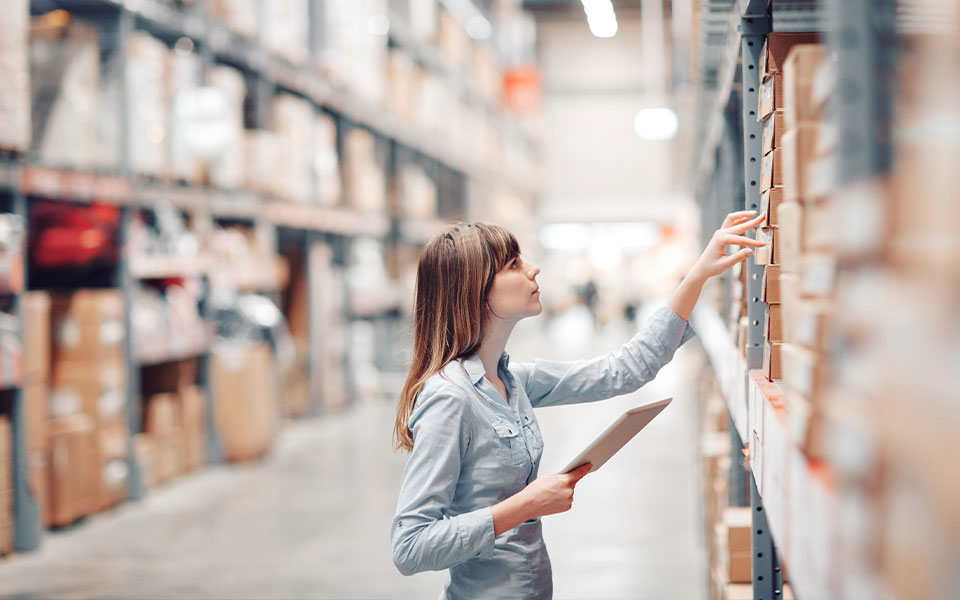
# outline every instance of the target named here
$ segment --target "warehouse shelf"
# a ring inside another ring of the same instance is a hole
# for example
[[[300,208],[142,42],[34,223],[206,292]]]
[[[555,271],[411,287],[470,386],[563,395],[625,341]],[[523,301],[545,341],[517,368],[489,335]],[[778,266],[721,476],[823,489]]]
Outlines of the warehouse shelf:
[[[265,213],[271,222],[289,228],[301,228],[349,236],[365,235],[377,237],[384,237],[389,229],[389,218],[380,215],[360,213],[349,209],[304,205],[280,202],[271,202],[266,207]]]
[[[447,220],[441,220],[404,220],[399,223],[399,234],[402,240],[409,243],[420,245],[424,244],[450,226],[451,222]]]
[[[137,279],[193,278],[205,276],[209,270],[207,257],[199,256],[184,257],[151,255],[131,257],[128,266],[131,276]]]
[[[165,344],[161,344],[142,350],[138,349],[136,355],[137,362],[141,367],[179,361],[198,357],[208,353],[213,335],[213,325],[208,325],[206,329],[194,338],[180,341],[172,341]]]
[[[371,318],[386,314],[400,310],[401,303],[398,294],[395,290],[385,290],[382,294],[376,294],[366,295],[362,297],[352,297],[350,301],[349,310],[351,317],[356,319]]]
[[[187,37],[210,48],[214,56],[261,76],[265,79],[296,93],[404,146],[422,153],[439,162],[478,181],[497,182],[525,194],[534,195],[539,193],[540,185],[522,174],[505,171],[498,165],[487,165],[474,159],[472,153],[462,150],[455,144],[441,140],[440,136],[424,133],[418,128],[388,114],[381,106],[338,89],[310,65],[298,65],[272,53],[231,31],[225,25],[162,5],[156,0],[140,0],[136,2],[125,2],[121,0],[97,0],[98,4],[119,10],[126,9],[138,19],[140,27],[162,36],[173,35]],[[74,3],[50,1],[49,8],[78,9]],[[508,129],[505,118],[501,116],[500,121]]]
[[[118,204],[125,204],[131,202],[134,195],[132,186],[126,178],[115,173],[106,173],[28,164],[24,164],[20,169],[19,188],[24,195],[79,202],[104,202]]]
[[[785,403],[784,395],[778,384],[767,380],[761,370],[747,370],[745,360],[727,333],[720,316],[715,310],[697,306],[692,321],[716,375],[722,395],[736,430],[746,448],[751,472],[762,500],[767,521],[778,551],[789,570],[792,584],[800,597],[824,597],[822,590],[829,590],[833,575],[824,554],[832,550],[822,545],[822,534],[803,530],[811,525],[805,519],[793,519],[792,513],[798,500],[809,502],[807,509],[824,511],[837,503],[830,471],[824,463],[812,460],[805,456],[791,434],[789,413]],[[823,524],[830,523],[829,515],[824,514]]]

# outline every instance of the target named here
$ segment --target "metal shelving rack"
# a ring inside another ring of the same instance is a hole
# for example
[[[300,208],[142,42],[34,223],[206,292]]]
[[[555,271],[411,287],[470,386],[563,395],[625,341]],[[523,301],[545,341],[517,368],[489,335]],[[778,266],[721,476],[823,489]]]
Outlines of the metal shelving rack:
[[[160,0],[32,0],[30,8],[34,15],[61,8],[97,26],[108,37],[111,51],[121,53],[134,31],[145,31],[164,40],[191,39],[205,70],[220,62],[237,68],[253,81],[254,118],[263,119],[276,91],[284,91],[309,101],[317,111],[328,113],[336,121],[338,153],[342,155],[344,130],[357,126],[371,131],[385,155],[385,180],[389,183],[397,173],[398,156],[425,165],[438,184],[438,195],[447,194],[454,208],[467,211],[469,182],[491,183],[535,199],[540,185],[527,173],[512,172],[477,160],[473,154],[398,119],[380,107],[333,86],[312,64],[296,65],[243,38],[208,17],[207,0],[199,0],[187,8],[177,8]],[[442,222],[408,222],[396,214],[366,215],[347,209],[285,203],[244,190],[234,191],[142,179],[131,172],[128,149],[122,148],[120,165],[114,170],[85,171],[33,162],[27,157],[0,158],[0,187],[12,196],[15,209],[27,221],[30,197],[86,204],[94,202],[117,204],[122,214],[121,243],[135,210],[150,209],[161,199],[185,212],[201,218],[238,220],[297,232],[302,240],[309,294],[321,293],[310,268],[315,244],[326,244],[334,250],[334,262],[342,268],[350,243],[357,236],[372,236],[388,243],[422,245]],[[141,499],[146,493],[143,471],[134,456],[133,437],[142,423],[139,372],[143,362],[137,355],[130,319],[130,306],[137,281],[150,276],[123,252],[115,278],[125,300],[127,403],[130,438],[128,448],[129,483],[128,499]],[[41,543],[40,513],[27,481],[23,396],[17,389],[13,406],[14,476],[14,534],[16,551],[34,551]],[[391,23],[392,42],[410,52],[424,66],[456,83],[465,95],[475,93],[476,86],[432,48],[404,35],[404,25],[394,17]],[[201,348],[190,354],[201,359],[200,379],[206,390],[207,438],[207,462],[222,462],[221,446],[210,416],[214,414],[208,348]],[[535,139],[523,126],[486,99],[481,107],[505,130],[535,154]],[[394,301],[371,307],[363,314],[352,313],[349,291],[345,290],[343,319],[396,319],[400,314]],[[311,415],[323,414],[314,371],[316,361],[310,357]],[[310,325],[311,353],[322,331]],[[128,145],[127,120],[122,118],[121,144]],[[121,96],[121,114],[126,114],[127,84]],[[189,268],[190,275],[207,276],[205,268]],[[152,265],[156,269],[177,270],[177,265]],[[311,27],[311,44],[315,43],[315,27]]]
[[[840,130],[840,150],[836,153],[835,186],[865,179],[888,169],[891,161],[889,131],[883,131],[891,112],[892,87],[885,77],[891,71],[896,0],[705,0],[701,5],[701,75],[698,102],[698,138],[705,141],[695,162],[696,194],[703,213],[703,232],[714,232],[728,211],[760,208],[761,126],[756,117],[761,47],[768,32],[821,31],[831,54],[837,57],[837,95],[831,104],[831,117]],[[809,498],[830,499],[833,490],[822,466],[806,459],[790,438],[780,388],[759,375],[763,357],[763,304],[759,301],[763,267],[748,259],[746,267],[749,328],[745,358],[740,354],[719,311],[701,305],[692,316],[721,387],[730,415],[735,459],[747,446],[750,458],[750,495],[731,488],[731,502],[753,508],[753,595],[756,600],[780,598],[783,579],[777,544],[789,519],[783,498],[763,497],[763,473],[771,468],[764,457],[778,459],[773,465],[790,467],[790,484],[806,486]],[[819,598],[833,590],[830,581],[817,581],[799,565],[790,565],[790,580],[798,598]],[[755,425],[765,431],[762,441],[753,436]],[[811,553],[827,549],[807,548]]]

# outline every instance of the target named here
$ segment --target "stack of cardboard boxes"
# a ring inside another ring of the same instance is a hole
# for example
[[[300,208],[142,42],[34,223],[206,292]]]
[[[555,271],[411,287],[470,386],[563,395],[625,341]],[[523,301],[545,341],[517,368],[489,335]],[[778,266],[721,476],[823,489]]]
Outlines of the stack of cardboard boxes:
[[[66,525],[81,516],[111,507],[126,498],[128,474],[126,459],[129,427],[126,404],[125,331],[123,320],[123,298],[118,290],[80,290],[70,295],[54,296],[51,306],[52,354],[52,382],[49,399],[51,459],[51,524]]]
[[[197,359],[187,359],[146,367],[141,372],[141,390],[145,400],[143,426],[144,433],[135,436],[134,451],[145,474],[144,478],[148,488],[162,484],[172,479],[200,468],[206,461],[205,394],[196,384],[198,368]]]
[[[5,15],[0,25],[0,78],[5,82],[4,93],[0,95],[0,149],[24,152],[29,148],[31,136],[31,127],[30,78],[28,52],[29,0],[13,0],[5,5]]]
[[[223,454],[226,459],[235,462],[248,461],[263,456],[270,448],[278,421],[280,407],[278,402],[280,379],[271,348],[264,342],[245,342],[240,339],[229,342],[215,342],[211,350],[212,386],[215,410],[214,419],[217,429]]]
[[[763,121],[762,145],[761,210],[766,212],[766,219],[758,234],[758,238],[767,242],[767,246],[756,251],[755,260],[757,264],[768,265],[764,274],[762,300],[766,303],[765,316],[765,342],[763,367],[768,380],[782,379],[782,346],[784,341],[783,316],[780,304],[780,275],[785,247],[779,211],[781,205],[791,193],[786,183],[790,148],[785,147],[790,126],[786,116],[787,95],[784,84],[784,66],[788,53],[793,46],[816,41],[817,33],[773,33],[768,36],[761,54],[760,74],[762,81],[759,97],[758,120]]]

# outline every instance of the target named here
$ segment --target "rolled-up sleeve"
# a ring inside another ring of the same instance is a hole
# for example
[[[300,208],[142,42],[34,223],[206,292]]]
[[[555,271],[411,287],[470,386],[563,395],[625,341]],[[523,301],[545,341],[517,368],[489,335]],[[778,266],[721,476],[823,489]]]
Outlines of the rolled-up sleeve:
[[[652,313],[632,339],[618,349],[603,356],[575,361],[554,361],[538,359],[531,363],[512,363],[510,369],[524,387],[533,407],[539,407],[596,401],[632,392],[653,379],[662,367],[670,361],[678,348],[696,334],[691,326],[666,305]]]
[[[414,447],[405,469],[391,534],[393,559],[400,572],[407,576],[421,571],[446,569],[472,558],[492,556],[494,547],[494,529],[492,512],[489,507],[453,516],[450,511],[459,478],[463,453],[470,441],[468,400],[453,392],[424,390],[418,400],[410,421]]]

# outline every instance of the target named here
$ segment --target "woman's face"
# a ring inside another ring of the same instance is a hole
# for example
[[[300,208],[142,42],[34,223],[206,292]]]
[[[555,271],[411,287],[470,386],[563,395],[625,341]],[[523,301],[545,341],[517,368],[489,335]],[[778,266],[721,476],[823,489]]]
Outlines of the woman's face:
[[[496,274],[487,300],[489,309],[498,317],[508,320],[518,320],[525,317],[537,315],[542,312],[542,306],[540,302],[539,286],[535,279],[540,270],[537,266],[524,260],[518,256],[510,261]]]

